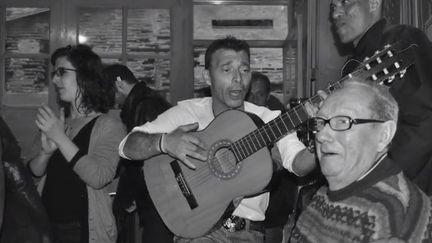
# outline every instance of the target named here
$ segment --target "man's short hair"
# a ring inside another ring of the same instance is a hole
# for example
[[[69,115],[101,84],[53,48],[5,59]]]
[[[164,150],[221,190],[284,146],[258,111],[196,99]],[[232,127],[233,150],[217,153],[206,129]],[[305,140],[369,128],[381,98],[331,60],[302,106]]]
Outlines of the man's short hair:
[[[372,113],[372,117],[370,118],[387,121],[392,120],[397,122],[399,109],[397,102],[393,96],[390,92],[389,87],[382,85],[377,84],[372,81],[366,81],[354,78],[345,81],[343,85],[347,85],[353,83],[359,84],[366,87],[370,89],[373,94],[372,99],[369,103],[369,108]]]
[[[113,64],[109,65],[104,68],[104,72],[105,78],[109,81],[116,82],[118,76],[121,80],[128,82],[126,83],[130,84],[134,84],[138,82],[138,80],[132,72],[127,66],[120,64]]]
[[[246,41],[237,39],[235,37],[231,36],[226,36],[228,37],[222,39],[218,39],[212,42],[207,49],[205,55],[205,69],[209,70],[211,63],[212,56],[217,50],[224,49],[233,50],[237,52],[244,51],[247,53],[249,59],[250,57],[250,51],[249,46]]]
[[[260,72],[254,71],[252,73],[251,80],[251,84],[255,82],[262,82],[264,85],[266,93],[269,94],[271,86],[270,87],[270,82],[269,77]]]

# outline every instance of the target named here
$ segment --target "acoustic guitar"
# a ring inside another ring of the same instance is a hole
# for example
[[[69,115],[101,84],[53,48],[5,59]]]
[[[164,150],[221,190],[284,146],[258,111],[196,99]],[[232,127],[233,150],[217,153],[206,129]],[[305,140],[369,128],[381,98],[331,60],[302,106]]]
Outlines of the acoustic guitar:
[[[219,220],[233,199],[255,194],[264,189],[272,177],[272,161],[268,146],[290,133],[295,131],[296,127],[310,118],[303,103],[286,112],[264,125],[258,126],[254,116],[238,110],[228,110],[218,115],[204,130],[193,133],[209,146],[206,162],[190,159],[196,166],[195,171],[189,168],[176,159],[166,154],[158,155],[144,162],[144,174],[149,193],[161,217],[170,230],[176,235],[188,238],[193,238],[201,236],[208,232]],[[343,82],[351,77],[356,77],[384,84],[391,84],[395,75],[402,75],[414,61],[414,50],[417,46],[411,46],[403,50],[398,50],[396,44],[387,46],[370,58],[364,61],[356,70],[327,88],[326,92],[330,93],[339,88]],[[307,100],[314,104],[321,101],[320,96],[316,95]]]

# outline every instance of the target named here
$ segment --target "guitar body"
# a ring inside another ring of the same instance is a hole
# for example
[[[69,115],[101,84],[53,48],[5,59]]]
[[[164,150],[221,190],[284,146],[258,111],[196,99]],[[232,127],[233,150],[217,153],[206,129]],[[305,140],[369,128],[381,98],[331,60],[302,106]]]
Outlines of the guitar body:
[[[193,238],[201,236],[208,232],[219,220],[233,199],[258,193],[265,188],[271,178],[273,169],[269,150],[264,147],[236,164],[236,156],[229,148],[232,142],[236,141],[258,128],[248,113],[236,110],[229,110],[220,114],[209,124],[207,128],[194,134],[204,142],[208,150],[208,158],[206,162],[190,159],[196,166],[195,170],[190,169],[181,162],[165,154],[156,156],[144,162],[144,174],[149,193],[160,215],[168,227],[174,234],[188,238]]]

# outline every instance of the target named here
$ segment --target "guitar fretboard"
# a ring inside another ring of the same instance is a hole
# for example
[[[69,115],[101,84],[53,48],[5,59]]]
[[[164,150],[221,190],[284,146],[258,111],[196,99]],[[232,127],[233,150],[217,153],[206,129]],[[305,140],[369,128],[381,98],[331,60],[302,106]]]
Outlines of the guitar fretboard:
[[[274,143],[289,133],[293,132],[299,125],[311,118],[306,110],[305,103],[317,104],[322,101],[322,97],[317,94],[302,103],[288,111],[284,112],[273,120],[238,140],[232,143],[229,149],[233,152],[238,163],[262,148]],[[329,94],[342,87],[343,82],[353,77],[378,83],[379,84],[391,84],[388,80],[396,74],[401,73],[413,63],[412,45],[398,54],[399,58],[395,58],[389,47],[387,47],[382,51],[376,54],[368,60],[360,64],[356,70],[334,83],[328,86],[324,91]],[[397,46],[396,43],[393,47]]]

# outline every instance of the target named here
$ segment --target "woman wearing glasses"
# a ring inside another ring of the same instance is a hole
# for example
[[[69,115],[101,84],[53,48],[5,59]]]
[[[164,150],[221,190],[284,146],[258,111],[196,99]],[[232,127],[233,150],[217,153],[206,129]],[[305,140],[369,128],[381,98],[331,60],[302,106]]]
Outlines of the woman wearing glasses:
[[[35,123],[41,132],[41,148],[39,153],[29,164],[31,172],[38,177],[43,177],[39,186],[42,194],[42,198],[52,225],[54,242],[69,243],[116,242],[116,228],[111,209],[110,197],[106,186],[113,180],[119,158],[117,150],[120,141],[125,135],[125,130],[120,120],[106,114],[113,105],[115,88],[112,82],[105,82],[101,77],[102,64],[100,57],[87,46],[78,45],[57,49],[51,57],[51,62],[54,67],[52,79],[57,91],[59,100],[65,104],[58,115],[50,108],[46,106],[39,108]]]

